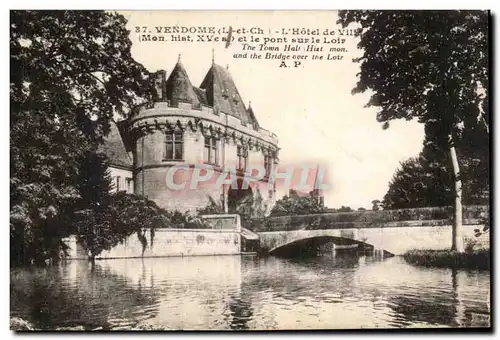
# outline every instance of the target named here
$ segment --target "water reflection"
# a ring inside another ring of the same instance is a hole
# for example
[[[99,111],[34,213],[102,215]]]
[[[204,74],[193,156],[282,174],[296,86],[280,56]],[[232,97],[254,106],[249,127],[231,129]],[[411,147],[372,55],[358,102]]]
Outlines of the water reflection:
[[[43,269],[17,270],[11,271],[11,314],[30,320],[38,327],[45,329],[53,329],[57,327],[69,327],[82,326],[86,329],[94,329],[100,327],[107,329],[120,326],[131,327],[142,320],[155,314],[158,303],[158,296],[152,284],[145,290],[142,281],[132,283],[128,278],[98,264],[92,269],[91,265],[84,261],[76,261],[67,265]]]
[[[440,326],[465,327],[489,325],[489,273],[482,272],[419,268],[408,265],[400,258],[383,259],[357,254],[338,254],[302,259],[259,258],[252,256],[231,256],[112,260],[97,262],[93,272],[86,262],[73,262],[57,268],[30,270],[16,270],[11,272],[11,309],[13,316],[23,317],[46,329],[79,325],[86,328],[125,329],[142,325],[165,329],[289,329]]]

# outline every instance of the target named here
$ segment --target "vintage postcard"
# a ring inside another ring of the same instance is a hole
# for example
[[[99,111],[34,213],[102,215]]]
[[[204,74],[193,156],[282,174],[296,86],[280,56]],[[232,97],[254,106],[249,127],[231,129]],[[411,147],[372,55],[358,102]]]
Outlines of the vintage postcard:
[[[10,325],[14,331],[221,330],[343,330],[429,328],[460,328],[491,329],[490,190],[489,12],[476,10],[419,11],[340,10],[334,11],[53,11],[12,10],[10,16]]]

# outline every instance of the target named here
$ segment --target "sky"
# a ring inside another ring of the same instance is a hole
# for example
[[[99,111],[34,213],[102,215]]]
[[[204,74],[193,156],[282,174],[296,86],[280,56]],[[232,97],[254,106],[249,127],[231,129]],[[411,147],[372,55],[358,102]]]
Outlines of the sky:
[[[388,130],[383,130],[381,124],[376,121],[377,107],[365,108],[369,98],[369,93],[352,95],[351,90],[355,86],[360,66],[351,60],[362,53],[356,46],[356,38],[348,37],[344,46],[347,50],[342,60],[305,60],[299,68],[280,68],[277,60],[234,59],[233,54],[242,52],[242,43],[234,42],[227,49],[224,42],[141,42],[135,31],[136,26],[146,26],[154,32],[155,26],[213,26],[220,28],[230,26],[234,29],[260,27],[266,32],[292,28],[304,28],[324,30],[341,28],[336,24],[337,16],[336,11],[304,11],[300,12],[282,11],[202,11],[131,11],[121,13],[127,18],[132,42],[132,56],[150,71],[165,69],[168,75],[175,65],[180,53],[182,62],[194,86],[199,86],[211,65],[213,53],[216,64],[227,66],[245,103],[250,101],[255,114],[261,126],[277,134],[280,148],[279,157],[280,163],[289,164],[316,163],[326,166],[328,179],[331,189],[324,192],[326,206],[333,208],[343,206],[371,208],[373,199],[382,199],[388,188],[388,184],[401,161],[417,155],[421,151],[424,134],[423,126],[413,121],[392,121]],[[278,189],[278,198],[287,193]],[[276,38],[282,35],[270,35]]]

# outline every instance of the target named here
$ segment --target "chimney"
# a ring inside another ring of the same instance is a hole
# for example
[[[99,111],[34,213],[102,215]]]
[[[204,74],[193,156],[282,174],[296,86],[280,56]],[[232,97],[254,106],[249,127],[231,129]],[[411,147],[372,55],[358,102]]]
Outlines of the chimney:
[[[157,98],[157,101],[165,101],[166,99],[166,74],[167,74],[166,70],[160,70],[155,73],[154,87]]]

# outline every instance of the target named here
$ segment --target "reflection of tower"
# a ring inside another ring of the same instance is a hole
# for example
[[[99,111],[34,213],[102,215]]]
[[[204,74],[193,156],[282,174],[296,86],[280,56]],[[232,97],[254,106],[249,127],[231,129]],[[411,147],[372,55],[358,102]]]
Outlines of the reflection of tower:
[[[248,258],[250,257],[242,257],[240,262],[241,278],[240,285],[234,293],[230,295],[229,300],[227,303],[231,316],[229,325],[230,329],[249,329],[248,322],[252,320],[253,315],[252,298],[252,290],[250,282],[244,278],[244,272],[259,265],[258,258],[256,257]]]
[[[253,312],[251,300],[243,295],[245,294],[240,292],[237,294],[240,296],[231,296],[230,300],[228,304],[232,317],[230,323],[230,329],[249,329],[248,323],[251,319],[253,315]]]

